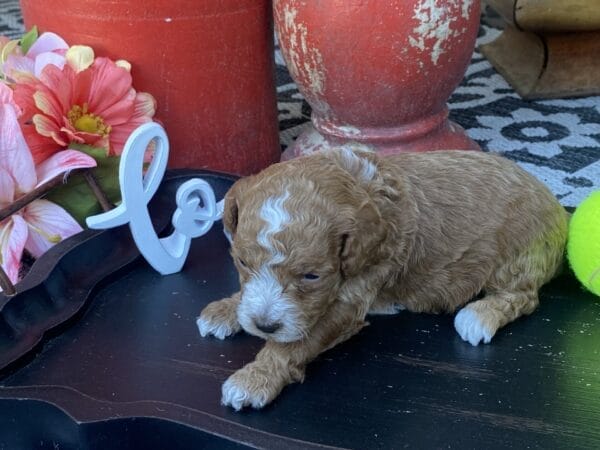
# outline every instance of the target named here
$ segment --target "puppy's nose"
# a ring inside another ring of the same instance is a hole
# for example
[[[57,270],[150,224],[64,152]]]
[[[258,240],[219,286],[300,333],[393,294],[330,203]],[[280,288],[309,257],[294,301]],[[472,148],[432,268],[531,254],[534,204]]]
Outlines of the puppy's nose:
[[[275,322],[277,323],[263,323],[259,321],[255,321],[255,325],[257,329],[265,333],[270,334],[275,332],[279,329],[281,328],[281,323]]]

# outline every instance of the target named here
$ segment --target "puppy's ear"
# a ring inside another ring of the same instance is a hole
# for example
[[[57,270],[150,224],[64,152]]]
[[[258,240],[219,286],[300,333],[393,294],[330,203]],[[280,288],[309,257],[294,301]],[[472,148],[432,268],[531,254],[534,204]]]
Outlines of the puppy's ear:
[[[225,198],[225,202],[223,216],[223,222],[224,230],[225,234],[230,242],[232,242],[235,235],[237,229],[238,219],[238,209],[239,209],[236,198],[232,196],[228,195]]]
[[[224,231],[230,242],[232,242],[236,232],[238,224],[239,209],[240,201],[244,190],[247,186],[247,179],[239,179],[227,193],[225,197],[225,202],[223,214],[223,219]]]
[[[342,275],[346,278],[350,278],[356,276],[370,264],[372,264],[378,257],[381,244],[385,238],[386,230],[380,212],[370,199],[359,206],[359,207],[347,223],[349,225],[342,234],[340,240],[340,254]]]

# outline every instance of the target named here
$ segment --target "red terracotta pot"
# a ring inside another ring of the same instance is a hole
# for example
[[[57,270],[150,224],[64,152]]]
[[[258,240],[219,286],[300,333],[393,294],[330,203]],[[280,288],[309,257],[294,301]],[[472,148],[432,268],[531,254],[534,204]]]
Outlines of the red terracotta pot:
[[[461,127],[448,121],[447,100],[464,75],[473,51],[479,23],[480,0],[332,0],[328,1],[274,0],[275,24],[283,54],[294,80],[312,108],[312,128],[303,134],[284,154],[284,159],[350,141],[357,141],[373,146],[383,154],[442,149],[478,149],[478,145],[468,138]]]
[[[147,91],[155,96],[158,104],[157,117],[165,126],[171,142],[170,167],[210,168],[244,175],[256,172],[279,159],[280,153],[273,69],[273,43],[271,1],[266,0],[20,0],[26,27],[37,25],[41,31],[53,31],[59,34],[70,44],[84,44],[92,46],[97,54],[131,61],[134,86],[138,91]]]

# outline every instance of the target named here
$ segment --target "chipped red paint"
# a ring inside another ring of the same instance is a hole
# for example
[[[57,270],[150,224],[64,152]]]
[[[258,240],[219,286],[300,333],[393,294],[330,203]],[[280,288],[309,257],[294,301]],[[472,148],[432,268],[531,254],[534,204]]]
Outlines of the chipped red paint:
[[[283,157],[287,159],[344,142],[355,141],[374,146],[383,154],[441,149],[478,149],[478,145],[468,138],[462,128],[448,120],[447,100],[464,75],[472,54],[478,29],[480,8],[479,0],[332,0],[326,1],[274,0],[275,22],[281,47],[292,76],[313,109],[312,123],[314,127],[303,134]]]
[[[84,44],[92,46],[97,54],[130,61],[136,90],[149,92],[156,97],[158,105],[157,116],[168,132],[171,145],[170,167],[209,168],[243,175],[256,172],[280,158],[273,67],[273,42],[271,0],[229,0],[209,1],[187,0],[124,0],[108,2],[104,0],[21,0],[26,27],[37,25],[41,31],[53,31],[61,35],[70,44]]]

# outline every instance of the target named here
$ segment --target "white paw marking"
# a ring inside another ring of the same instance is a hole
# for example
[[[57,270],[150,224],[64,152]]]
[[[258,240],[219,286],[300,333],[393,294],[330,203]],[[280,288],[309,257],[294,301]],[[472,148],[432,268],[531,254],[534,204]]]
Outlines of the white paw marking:
[[[212,335],[221,340],[228,336],[235,333],[237,331],[233,329],[227,324],[222,322],[211,321],[204,317],[200,316],[197,320],[196,323],[201,336],[205,337],[209,335]]]
[[[250,392],[247,387],[234,378],[235,374],[226,380],[222,387],[222,396],[221,403],[226,406],[231,406],[237,411],[241,410],[243,407],[250,406],[256,409],[259,409],[265,406],[268,402],[266,395]]]
[[[486,344],[490,342],[495,332],[483,325],[482,321],[477,312],[465,307],[456,314],[454,324],[456,330],[463,340],[468,342],[474,346],[477,346],[482,341]]]

